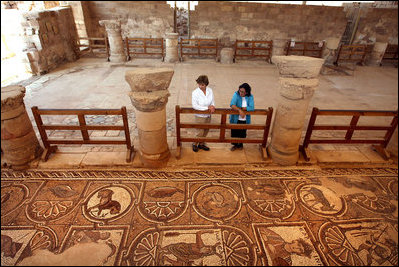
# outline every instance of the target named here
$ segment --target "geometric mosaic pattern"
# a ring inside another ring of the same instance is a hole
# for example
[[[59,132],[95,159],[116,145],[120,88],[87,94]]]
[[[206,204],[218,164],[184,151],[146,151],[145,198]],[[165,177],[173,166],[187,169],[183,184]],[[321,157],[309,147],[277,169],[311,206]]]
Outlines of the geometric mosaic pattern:
[[[137,170],[29,170],[25,172],[1,169],[1,265],[61,265],[208,266],[288,266],[308,265],[312,266],[349,265],[353,266],[376,265],[398,265],[398,169],[393,167],[379,168],[334,168],[271,170],[255,165],[248,170]]]

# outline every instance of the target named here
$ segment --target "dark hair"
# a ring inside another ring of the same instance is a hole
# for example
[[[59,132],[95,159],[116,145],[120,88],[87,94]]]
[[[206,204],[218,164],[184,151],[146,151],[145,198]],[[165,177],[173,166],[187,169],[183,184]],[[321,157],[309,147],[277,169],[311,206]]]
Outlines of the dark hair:
[[[248,83],[244,83],[240,85],[239,88],[240,90],[240,88],[244,88],[246,92],[246,96],[251,96],[251,88],[249,84]]]
[[[209,83],[208,77],[205,75],[200,75],[196,80],[197,83],[199,84],[203,84],[208,85]]]

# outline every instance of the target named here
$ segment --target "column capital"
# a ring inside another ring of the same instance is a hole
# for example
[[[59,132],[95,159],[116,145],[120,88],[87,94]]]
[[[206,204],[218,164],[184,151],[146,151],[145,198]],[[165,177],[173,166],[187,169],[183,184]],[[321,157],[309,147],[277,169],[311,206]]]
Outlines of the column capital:
[[[13,86],[9,86],[3,87],[1,89],[1,113],[3,113],[8,112],[17,108],[23,105],[23,99],[25,95],[25,91],[26,91],[25,87],[18,85],[11,85]]]
[[[304,56],[289,55],[291,56],[272,56],[272,62],[278,66],[279,74],[283,77],[306,78],[316,78],[319,74],[321,68],[324,62],[324,59],[312,57]]]
[[[170,39],[178,39],[179,34],[177,33],[165,33],[165,38]]]
[[[129,70],[125,72],[125,78],[126,82],[130,85],[132,92],[149,92],[163,90],[167,90],[169,86],[174,73],[174,69],[164,68],[137,68],[133,70]]]
[[[120,20],[100,20],[99,23],[100,25],[105,27],[105,30],[109,33],[116,32],[120,32],[121,30],[121,24]]]

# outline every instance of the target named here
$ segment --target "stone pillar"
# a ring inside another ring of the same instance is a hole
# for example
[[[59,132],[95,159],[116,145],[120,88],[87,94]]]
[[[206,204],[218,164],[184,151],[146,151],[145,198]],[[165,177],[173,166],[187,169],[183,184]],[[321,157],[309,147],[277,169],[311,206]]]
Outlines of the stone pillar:
[[[234,54],[234,50],[233,48],[229,48],[225,47],[227,48],[222,48],[220,52],[220,63],[225,64],[232,64],[233,62]]]
[[[280,94],[275,114],[275,118],[273,128],[271,135],[271,143],[269,149],[273,161],[281,165],[295,165],[298,159],[299,155],[298,151],[306,114],[312,96],[319,83],[318,76],[324,60],[318,58],[302,56],[272,56],[272,62],[278,66],[280,76],[279,80],[280,86]]]
[[[165,39],[166,39],[165,59],[165,62],[173,63],[178,61],[178,33],[166,33]]]
[[[9,86],[1,88],[1,148],[4,153],[4,162],[9,166],[17,170],[25,169],[29,167],[28,163],[39,156],[43,150],[40,145],[34,131],[23,101],[23,97],[25,96],[25,88],[22,86]]]
[[[325,59],[325,63],[328,64],[332,65],[336,58],[337,51],[339,47],[340,40],[339,38],[335,38],[331,37],[326,39],[325,47],[323,52],[323,56],[321,56]]]
[[[130,97],[136,113],[136,121],[139,137],[139,153],[141,161],[145,167],[165,167],[170,157],[170,153],[167,142],[166,115],[166,104],[170,95],[168,90],[174,71],[166,68],[137,68],[134,70],[125,71],[125,79],[131,87]]]
[[[389,43],[375,42],[371,55],[369,62],[370,65],[380,65],[381,62],[388,44]]]
[[[104,26],[107,33],[109,43],[110,55],[110,61],[113,62],[125,62],[126,60],[121,32],[121,25],[119,20],[102,20],[98,22],[102,26]]]

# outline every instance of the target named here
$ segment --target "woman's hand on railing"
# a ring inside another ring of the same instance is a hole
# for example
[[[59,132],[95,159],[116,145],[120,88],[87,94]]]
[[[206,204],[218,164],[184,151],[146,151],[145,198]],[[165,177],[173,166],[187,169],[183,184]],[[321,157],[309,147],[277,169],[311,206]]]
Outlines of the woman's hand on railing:
[[[209,107],[208,105],[208,110],[212,113],[216,112],[215,111],[215,106],[211,105]]]

